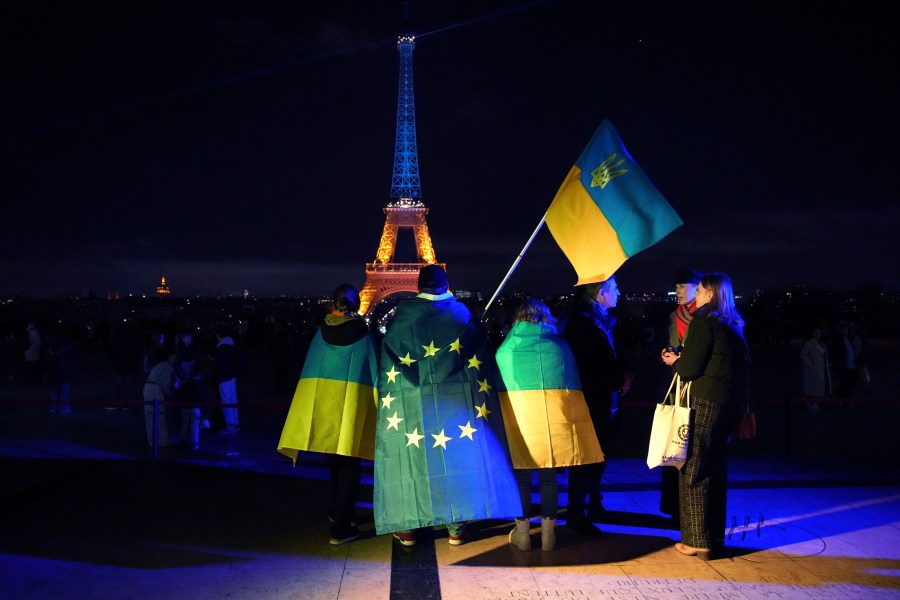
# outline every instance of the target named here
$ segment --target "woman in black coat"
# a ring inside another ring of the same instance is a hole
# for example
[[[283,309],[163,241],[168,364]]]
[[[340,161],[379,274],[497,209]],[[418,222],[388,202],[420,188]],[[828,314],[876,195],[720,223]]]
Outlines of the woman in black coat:
[[[723,273],[709,273],[702,277],[695,296],[697,308],[685,339],[682,352],[664,357],[666,364],[672,365],[683,381],[690,382],[690,397],[692,417],[688,457],[679,474],[680,517],[682,541],[674,546],[679,552],[708,560],[724,546],[726,516],[727,443],[740,409],[747,402],[748,349],[743,334],[744,323],[735,306],[731,280]]]

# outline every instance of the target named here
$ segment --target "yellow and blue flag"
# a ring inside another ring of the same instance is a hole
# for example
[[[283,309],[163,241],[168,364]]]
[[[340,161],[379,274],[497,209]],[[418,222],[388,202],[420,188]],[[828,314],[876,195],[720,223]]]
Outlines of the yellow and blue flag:
[[[500,393],[501,406],[514,469],[551,468],[602,462],[604,458],[581,387],[579,375],[573,354],[568,344],[552,325],[517,321],[496,353],[496,361],[502,377]]]
[[[620,137],[610,122],[605,119],[581,154],[558,191],[545,217],[550,232],[575,269],[580,284],[607,280],[630,257],[656,243],[684,223],[627,151]]]
[[[309,451],[357,457],[370,460],[374,458],[374,442],[377,390],[377,354],[372,336],[367,334],[354,343],[347,345],[330,344],[324,340],[321,327],[312,340],[277,448],[278,452],[289,457],[295,462],[299,451]]]

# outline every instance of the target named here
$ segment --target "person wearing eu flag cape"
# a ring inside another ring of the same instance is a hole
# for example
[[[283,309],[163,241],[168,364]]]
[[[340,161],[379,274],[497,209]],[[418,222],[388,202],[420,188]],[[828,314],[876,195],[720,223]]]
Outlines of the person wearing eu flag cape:
[[[377,391],[377,354],[373,338],[365,321],[356,313],[360,305],[359,292],[352,286],[344,284],[337,287],[333,295],[333,309],[315,335],[310,346],[278,446],[278,451],[296,461],[299,450],[327,453],[330,475],[332,496],[330,545],[340,545],[357,538],[360,533],[355,520],[355,506],[359,495],[361,459],[373,460]]]
[[[376,423],[373,508],[377,534],[390,533],[405,547],[416,544],[415,529],[447,524],[450,545],[460,545],[465,538],[464,522],[479,519],[512,518],[521,514],[522,508],[510,461],[498,397],[493,354],[487,344],[486,332],[468,309],[449,292],[445,270],[438,265],[428,265],[419,270],[418,295],[399,304],[382,342],[378,387],[380,401]]]

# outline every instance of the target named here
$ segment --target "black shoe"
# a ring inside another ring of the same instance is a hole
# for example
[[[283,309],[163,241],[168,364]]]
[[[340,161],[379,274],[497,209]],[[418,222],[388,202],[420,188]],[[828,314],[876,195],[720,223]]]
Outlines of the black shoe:
[[[597,527],[587,517],[576,517],[567,519],[566,526],[572,530],[587,536],[596,537],[602,534],[602,531]]]
[[[587,518],[593,522],[604,521],[607,516],[607,512],[601,503],[590,507],[587,512]]]
[[[353,527],[357,527],[358,523],[356,519],[354,517],[350,522],[350,526]],[[330,513],[328,518],[330,523],[334,523],[334,512]]]
[[[360,532],[358,528],[354,526],[345,531],[337,532],[332,532],[329,544],[336,546],[341,545],[354,540],[360,536]]]

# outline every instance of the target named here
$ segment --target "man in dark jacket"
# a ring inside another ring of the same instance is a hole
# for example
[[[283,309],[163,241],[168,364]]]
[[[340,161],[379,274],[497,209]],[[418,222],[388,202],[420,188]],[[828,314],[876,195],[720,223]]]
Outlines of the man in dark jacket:
[[[619,292],[615,278],[611,276],[607,281],[580,285],[576,291],[575,303],[566,325],[565,336],[571,347],[576,360],[584,394],[601,448],[608,458],[607,444],[619,397],[629,390],[632,380],[632,372],[617,355],[613,340],[613,328],[616,320],[608,311],[617,305]],[[599,532],[592,522],[600,519],[604,510],[600,485],[606,462],[569,467],[569,494],[567,526],[583,533],[594,534]],[[585,500],[590,495],[589,513],[585,516]]]

